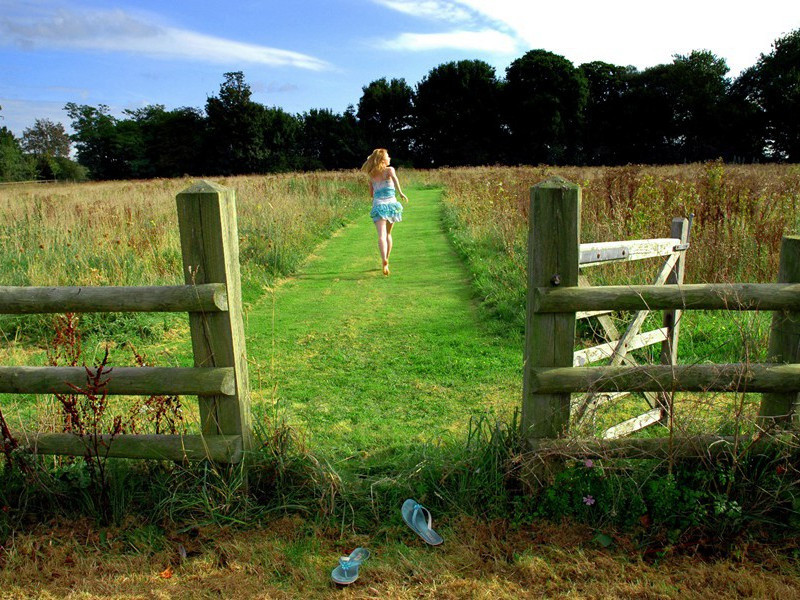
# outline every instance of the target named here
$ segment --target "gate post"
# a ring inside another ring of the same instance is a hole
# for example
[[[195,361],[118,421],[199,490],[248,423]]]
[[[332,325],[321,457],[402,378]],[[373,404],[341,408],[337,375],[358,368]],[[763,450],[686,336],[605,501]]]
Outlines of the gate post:
[[[553,438],[563,435],[569,428],[571,394],[536,394],[534,369],[538,367],[572,367],[576,324],[576,313],[537,313],[535,305],[535,291],[541,287],[578,287],[579,263],[581,188],[559,177],[553,177],[532,188],[529,217],[528,262],[528,287],[524,358],[523,396],[521,418],[522,436],[529,441],[541,438]]]
[[[230,189],[205,181],[194,184],[176,196],[185,281],[189,285],[208,283],[222,283],[227,287],[228,311],[215,313],[189,313],[195,367],[233,367],[235,375],[235,395],[229,396],[198,397],[203,435],[241,435],[245,457],[251,446],[251,428],[250,395],[243,322],[235,193]]]
[[[787,311],[774,311],[769,340],[767,362],[786,363],[800,363],[800,313]],[[798,392],[789,393],[767,393],[763,394],[758,417],[759,424],[765,428],[780,423],[790,422],[796,417]],[[800,236],[784,236],[781,244],[778,283],[800,283]]]

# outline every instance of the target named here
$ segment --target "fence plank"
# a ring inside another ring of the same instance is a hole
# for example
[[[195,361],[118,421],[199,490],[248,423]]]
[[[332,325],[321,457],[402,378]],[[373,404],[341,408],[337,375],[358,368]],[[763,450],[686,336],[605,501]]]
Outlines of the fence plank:
[[[677,364],[679,331],[682,311],[673,309],[664,311],[662,324],[668,331],[667,338],[662,345],[660,360],[661,364]],[[685,247],[688,243],[691,222],[688,218],[677,217],[672,219],[671,228],[671,234],[679,239],[681,245]],[[666,282],[667,285],[683,285],[686,261],[685,252],[681,252],[675,265]],[[672,395],[665,392],[659,392],[657,399],[659,406],[663,408],[662,419],[671,422],[673,411],[673,400]]]
[[[158,367],[108,367],[109,373],[102,378],[109,381],[103,390],[109,395],[164,395],[233,396],[235,392],[235,381],[233,368],[180,368]],[[63,394],[72,394],[76,391],[71,385],[83,389],[87,387],[87,369],[83,367],[0,367],[0,393]],[[90,369],[94,374],[96,369]]]
[[[570,410],[570,393],[544,394],[535,392],[531,385],[531,374],[533,369],[540,366],[572,366],[575,334],[575,311],[565,314],[538,314],[534,311],[533,292],[541,286],[578,286],[581,191],[580,187],[556,177],[540,183],[531,190],[528,255],[528,303],[526,323],[522,415],[522,433],[526,438],[555,437],[564,433],[568,429]]]
[[[576,313],[576,319],[578,320],[609,315],[614,312],[610,310],[601,310],[599,311],[580,311]],[[617,339],[619,335],[614,335],[612,339]]]
[[[656,407],[642,414],[622,422],[607,429],[604,433],[603,439],[614,439],[632,434],[661,421],[663,411],[661,407]]]
[[[235,371],[236,394],[232,397],[199,398],[203,434],[238,434],[242,436],[245,452],[249,449],[251,441],[250,408],[250,396],[241,302],[241,290],[235,196],[233,190],[207,182],[199,182],[177,195],[177,205],[184,270],[187,284],[214,283],[226,284],[230,311],[221,313],[190,313],[190,325],[195,362],[198,367],[233,367]]]
[[[584,268],[614,262],[624,262],[671,255],[675,247],[681,243],[680,239],[672,238],[658,238],[654,239],[616,241],[608,242],[580,244],[580,267]]]
[[[601,360],[611,358],[618,344],[618,339],[614,341],[577,351],[574,353],[573,366],[580,367]],[[661,342],[667,338],[668,332],[667,328],[662,328],[638,334],[630,339],[627,345],[627,350],[631,351]]]
[[[789,393],[800,389],[800,364],[742,364],[665,365],[645,365],[633,367],[616,367],[550,368],[542,367],[530,369],[530,387],[532,393],[554,394],[584,391],[601,392],[629,391],[633,392],[654,391],[714,391],[737,392],[770,392]]]
[[[643,285],[591,287],[585,288],[554,288],[540,287],[533,291],[535,311],[542,313],[555,313],[576,311],[625,310],[701,309],[708,310],[783,310],[800,311],[800,283],[748,284],[688,284],[664,286]]]
[[[0,286],[0,314],[111,312],[215,312],[228,310],[227,296],[225,286],[220,284],[131,287],[127,286],[107,287],[84,286],[68,287],[22,287]]]
[[[774,312],[771,326],[767,360],[785,363],[800,363],[800,310]],[[799,385],[787,393],[783,394],[769,393],[762,397],[758,418],[765,427],[775,422],[791,422],[793,414],[796,414]],[[785,236],[782,240],[780,257],[778,282],[800,282],[800,236]]]
[[[36,454],[49,455],[67,455],[76,456],[97,455],[101,457],[146,459],[179,461],[208,459],[218,463],[233,464],[240,462],[243,454],[241,436],[235,435],[202,436],[198,435],[172,435],[130,434],[91,436],[81,436],[70,433],[24,433],[15,432],[11,434],[20,442],[22,449]]]

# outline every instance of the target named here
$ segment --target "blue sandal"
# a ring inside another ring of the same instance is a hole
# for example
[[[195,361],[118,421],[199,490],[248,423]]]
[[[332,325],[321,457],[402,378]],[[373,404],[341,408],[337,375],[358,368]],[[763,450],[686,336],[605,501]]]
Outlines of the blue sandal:
[[[432,518],[429,510],[412,499],[408,499],[404,503],[401,510],[402,516],[407,525],[421,537],[427,543],[435,546],[443,543],[443,538],[431,528]]]
[[[341,585],[348,585],[354,582],[358,578],[360,565],[371,555],[368,549],[358,547],[348,556],[343,556],[339,558],[339,565],[332,570],[331,577],[334,582]]]

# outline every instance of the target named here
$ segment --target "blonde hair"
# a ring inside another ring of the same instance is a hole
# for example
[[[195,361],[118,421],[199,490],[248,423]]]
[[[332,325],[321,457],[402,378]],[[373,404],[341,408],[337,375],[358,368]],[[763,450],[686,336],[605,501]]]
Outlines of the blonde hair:
[[[383,148],[378,148],[373,151],[362,166],[361,170],[371,176],[374,176],[384,169],[388,166],[388,151]]]

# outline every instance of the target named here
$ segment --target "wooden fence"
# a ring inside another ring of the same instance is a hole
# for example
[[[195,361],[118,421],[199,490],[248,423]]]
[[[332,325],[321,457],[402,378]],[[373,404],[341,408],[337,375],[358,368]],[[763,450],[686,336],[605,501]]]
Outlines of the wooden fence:
[[[612,255],[643,244],[620,243],[580,245],[581,189],[560,178],[552,178],[531,189],[529,233],[528,298],[525,345],[522,419],[523,435],[539,453],[599,455],[654,456],[707,452],[710,446],[724,447],[728,438],[709,436],[678,440],[671,437],[634,440],[566,440],[572,409],[572,392],[604,393],[639,392],[654,393],[651,420],[661,419],[669,408],[668,397],[678,391],[763,392],[758,421],[764,431],[771,431],[791,422],[800,384],[800,327],[800,237],[784,237],[781,248],[779,284],[682,284],[683,268],[681,257],[687,246],[688,224],[684,219],[673,220],[671,238],[656,241],[670,257],[652,285],[609,286],[595,287],[581,286],[580,268],[591,264],[602,248]],[[772,364],[676,365],[679,311],[687,309],[754,310],[774,310],[768,355]],[[583,363],[573,353],[577,318],[617,311],[646,311],[665,310],[664,328],[648,336],[662,338],[661,365],[636,365],[626,360],[625,342],[632,343],[639,335],[632,326],[613,346],[612,364],[600,367],[576,366]],[[639,424],[647,422],[646,414],[639,417]],[[633,424],[625,433],[637,429]]]
[[[573,354],[573,366],[583,366],[605,359],[610,359],[610,366],[628,365],[634,367],[637,363],[629,353],[634,350],[661,343],[661,363],[676,364],[680,318],[679,311],[665,311],[662,327],[642,333],[641,328],[651,311],[645,310],[636,311],[625,332],[620,334],[610,315],[611,310],[577,312],[576,319],[596,318],[607,341],[602,344],[577,351]],[[580,244],[579,265],[581,269],[614,263],[666,257],[655,278],[653,286],[682,283],[685,266],[685,253],[689,247],[688,240],[691,220],[683,218],[673,218],[670,238]],[[613,438],[623,436],[668,419],[671,411],[671,404],[664,394],[648,391],[643,393],[649,407],[647,411],[610,428],[605,433],[604,438]],[[572,419],[577,423],[604,403],[628,395],[627,391],[600,394],[593,392],[572,401],[571,406]],[[580,275],[579,286],[586,287],[590,285],[587,277]]]
[[[106,392],[111,395],[198,395],[202,432],[198,435],[104,435],[100,439],[68,433],[14,433],[20,444],[35,453],[83,456],[95,452],[101,456],[180,460],[208,459],[222,463],[239,463],[251,446],[250,397],[242,314],[235,195],[233,191],[205,181],[190,187],[176,196],[185,281],[185,286],[133,287],[0,287],[0,314],[84,312],[188,312],[195,368],[112,367]],[[20,367],[0,367],[0,393],[75,393],[71,385],[85,387],[87,374],[83,367]]]

